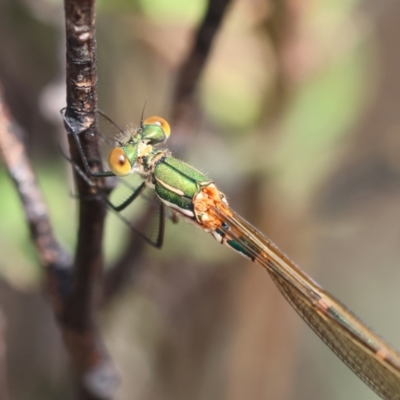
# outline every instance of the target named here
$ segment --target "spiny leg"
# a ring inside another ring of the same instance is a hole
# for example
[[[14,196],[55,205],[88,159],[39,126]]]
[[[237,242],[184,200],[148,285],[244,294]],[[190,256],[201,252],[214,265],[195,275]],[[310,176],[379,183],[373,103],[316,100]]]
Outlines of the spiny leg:
[[[134,191],[128,198],[119,205],[117,206],[112,206],[113,209],[118,212],[123,210],[133,202],[136,200],[139,195],[143,192],[146,187],[146,182],[142,182],[142,184],[137,188]]]
[[[158,220],[155,240],[148,236],[132,225],[130,221],[120,213],[120,209],[111,202],[107,197],[103,197],[103,199],[107,205],[121,221],[122,221],[133,231],[149,244],[154,247],[158,249],[162,247],[164,238],[165,226],[165,205],[161,201],[158,205]],[[134,196],[130,196],[130,198],[121,205],[125,205],[122,209],[126,207],[126,203],[130,200],[128,204],[131,204],[133,200],[131,198]],[[136,198],[138,197],[140,193],[136,194]]]

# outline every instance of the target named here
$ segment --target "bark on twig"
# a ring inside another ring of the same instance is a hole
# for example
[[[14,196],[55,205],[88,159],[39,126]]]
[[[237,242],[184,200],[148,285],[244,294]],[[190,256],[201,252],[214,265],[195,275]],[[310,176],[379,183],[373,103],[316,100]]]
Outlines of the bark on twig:
[[[64,339],[74,361],[80,384],[80,398],[84,399],[111,398],[115,390],[118,378],[100,337],[95,320],[95,308],[98,303],[103,269],[102,242],[105,213],[105,204],[101,201],[87,201],[88,196],[92,193],[92,188],[78,176],[76,176],[78,192],[81,199],[80,204],[78,241],[74,264],[74,280],[72,290],[61,317],[62,322],[65,326]],[[100,171],[102,165],[96,131],[97,87],[95,23],[94,0],[65,0],[66,37],[67,47],[67,107],[64,114],[65,125],[69,133],[69,143],[72,160],[84,171],[84,167],[74,135],[79,136],[79,141],[92,171]]]

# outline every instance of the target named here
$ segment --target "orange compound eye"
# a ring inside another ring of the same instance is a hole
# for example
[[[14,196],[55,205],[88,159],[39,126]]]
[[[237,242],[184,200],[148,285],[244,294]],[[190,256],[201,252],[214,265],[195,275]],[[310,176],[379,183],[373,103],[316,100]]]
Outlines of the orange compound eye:
[[[108,158],[109,166],[111,170],[115,175],[120,176],[124,176],[128,175],[131,171],[132,167],[130,162],[124,151],[121,147],[115,147],[110,153]]]
[[[156,116],[152,116],[152,117],[147,118],[143,121],[143,125],[156,125],[160,126],[163,130],[166,137],[167,139],[170,135],[171,131],[169,123],[164,119],[161,117]]]

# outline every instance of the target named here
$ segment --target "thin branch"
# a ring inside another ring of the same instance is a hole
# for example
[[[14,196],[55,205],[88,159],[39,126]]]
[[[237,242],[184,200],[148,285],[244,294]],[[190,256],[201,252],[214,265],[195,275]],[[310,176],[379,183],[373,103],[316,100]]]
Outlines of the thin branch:
[[[68,266],[70,258],[61,247],[54,236],[48,215],[47,208],[39,188],[31,165],[26,152],[22,137],[22,129],[11,119],[11,115],[5,104],[2,88],[0,86],[0,152],[7,168],[7,170],[15,185],[18,193],[22,202],[32,239],[35,245],[43,267],[63,270]]]
[[[64,294],[69,292],[71,281],[71,256],[64,251],[54,236],[47,209],[30,163],[23,140],[23,132],[20,126],[13,120],[4,100],[2,88],[0,86],[0,152],[8,172],[15,186],[22,203],[32,240],[36,248],[41,264],[46,272],[46,284],[45,289],[49,294],[55,314],[59,316],[63,309]]]
[[[80,385],[80,399],[104,399],[113,397],[118,378],[100,337],[95,321],[95,310],[98,300],[103,269],[102,242],[105,213],[105,204],[101,201],[86,201],[93,189],[76,173],[77,189],[81,199],[80,204],[78,241],[74,265],[74,282],[72,292],[67,300],[61,322],[70,328],[64,331],[64,339],[74,361]],[[94,171],[100,170],[102,165],[96,129],[97,89],[95,23],[94,0],[65,0],[67,76],[67,107],[63,116],[69,135],[71,158],[84,171],[84,166],[76,142],[77,136],[90,167]]]
[[[180,141],[184,135],[189,135],[196,123],[198,118],[197,111],[197,106],[193,96],[196,87],[202,72],[207,61],[215,38],[219,30],[231,0],[209,0],[208,7],[202,22],[197,31],[191,51],[189,52],[178,73],[176,87],[172,103],[171,120],[174,130],[174,145]]]
[[[68,292],[68,278],[71,274],[71,258],[61,247],[54,236],[47,209],[33,171],[32,167],[28,158],[23,140],[22,128],[16,122],[11,119],[11,114],[6,106],[1,86],[0,89],[0,151],[8,172],[14,183],[22,203],[32,240],[36,248],[41,264],[45,268],[47,279],[46,288],[50,295],[57,315],[61,312],[63,299],[61,293]]]

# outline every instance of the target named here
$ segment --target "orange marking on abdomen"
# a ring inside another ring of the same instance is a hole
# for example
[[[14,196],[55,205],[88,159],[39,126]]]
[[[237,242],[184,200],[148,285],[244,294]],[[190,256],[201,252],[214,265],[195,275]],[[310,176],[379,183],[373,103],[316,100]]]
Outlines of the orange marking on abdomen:
[[[325,313],[326,313],[330,306],[324,299],[319,299],[316,305],[319,310]]]
[[[379,348],[376,352],[376,354],[375,352],[377,358],[382,360],[386,360],[386,359],[388,355],[388,351],[384,348]]]

